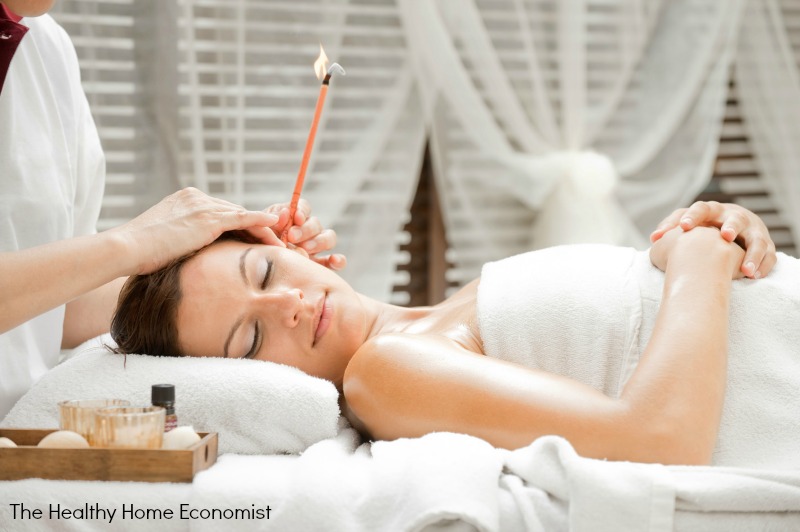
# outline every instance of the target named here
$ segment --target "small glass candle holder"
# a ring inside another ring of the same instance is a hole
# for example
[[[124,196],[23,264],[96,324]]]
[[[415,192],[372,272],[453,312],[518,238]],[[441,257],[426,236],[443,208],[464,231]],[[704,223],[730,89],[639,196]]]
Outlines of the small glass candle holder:
[[[58,403],[59,411],[59,428],[62,430],[69,430],[77,433],[81,435],[88,441],[90,445],[94,445],[95,411],[100,408],[123,406],[129,406],[131,402],[121,399],[94,399],[92,400],[73,400],[63,401]]]
[[[160,449],[162,445],[165,417],[165,411],[163,407],[152,406],[148,407],[118,407],[102,408],[95,411],[95,446],[109,448],[138,449]]]

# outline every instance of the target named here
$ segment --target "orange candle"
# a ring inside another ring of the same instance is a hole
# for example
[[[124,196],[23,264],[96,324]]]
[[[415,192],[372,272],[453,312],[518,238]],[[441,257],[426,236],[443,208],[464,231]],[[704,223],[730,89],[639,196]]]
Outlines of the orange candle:
[[[281,236],[282,241],[286,243],[288,239],[288,231],[293,225],[297,207],[301,194],[308,165],[311,155],[318,126],[324,105],[331,77],[335,73],[344,75],[345,71],[339,64],[333,63],[330,68],[326,70],[328,60],[321,46],[320,49],[320,55],[316,61],[314,66],[319,78],[323,76],[314,114],[296,181],[290,204],[290,218],[283,230]]]

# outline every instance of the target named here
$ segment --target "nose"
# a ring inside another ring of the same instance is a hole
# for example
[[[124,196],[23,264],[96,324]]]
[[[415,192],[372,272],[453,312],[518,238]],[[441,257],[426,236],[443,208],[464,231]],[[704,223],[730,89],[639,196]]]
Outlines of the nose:
[[[266,319],[277,320],[285,326],[292,328],[296,326],[300,322],[301,312],[303,308],[304,293],[298,288],[282,289],[268,290],[258,295],[259,306]]]

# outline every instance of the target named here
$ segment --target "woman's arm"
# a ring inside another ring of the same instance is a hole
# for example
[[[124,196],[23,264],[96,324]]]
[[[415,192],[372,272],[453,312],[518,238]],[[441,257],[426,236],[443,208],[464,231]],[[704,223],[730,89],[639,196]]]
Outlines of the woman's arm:
[[[717,230],[687,232],[674,244],[668,264],[662,304],[651,339],[638,366],[618,399],[610,398],[588,386],[568,378],[471,353],[444,338],[406,335],[389,335],[375,338],[363,346],[351,360],[344,377],[344,391],[350,410],[374,438],[387,439],[419,436],[432,431],[452,431],[476,435],[499,447],[518,448],[545,434],[558,434],[568,439],[580,454],[589,457],[636,461],[688,464],[708,464],[715,442],[725,385],[728,297],[731,275],[738,267],[743,251],[719,238]]]

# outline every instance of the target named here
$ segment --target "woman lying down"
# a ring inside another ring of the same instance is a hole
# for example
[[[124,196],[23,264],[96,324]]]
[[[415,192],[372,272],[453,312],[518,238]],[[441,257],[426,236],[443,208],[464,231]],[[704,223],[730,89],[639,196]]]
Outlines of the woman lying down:
[[[343,393],[347,418],[367,437],[389,440],[440,431],[472,434],[502,448],[522,448],[544,434],[563,435],[582,456],[613,460],[764,467],[800,467],[800,261],[775,252],[763,222],[752,213],[733,205],[699,203],[674,213],[653,236],[658,239],[648,252],[602,245],[562,246],[520,255],[484,266],[481,277],[433,307],[403,308],[379,302],[357,293],[335,273],[289,249],[231,240],[219,241],[155,274],[130,278],[121,296],[111,330],[120,352],[170,356],[250,358],[294,366],[311,375],[331,380]],[[733,239],[743,235],[746,252]]]

